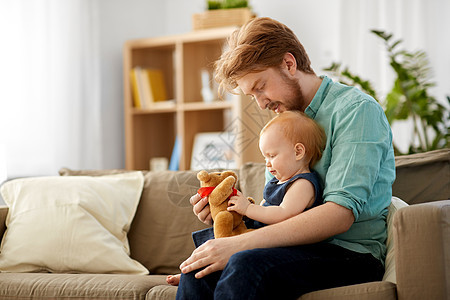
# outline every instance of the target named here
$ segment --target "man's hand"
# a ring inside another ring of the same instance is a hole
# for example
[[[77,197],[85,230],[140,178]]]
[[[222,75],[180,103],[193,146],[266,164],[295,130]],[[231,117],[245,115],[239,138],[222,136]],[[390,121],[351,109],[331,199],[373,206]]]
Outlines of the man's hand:
[[[207,197],[201,198],[200,194],[195,194],[190,198],[190,202],[193,207],[193,211],[200,221],[208,225],[212,225],[212,219],[210,211],[210,208],[208,204],[208,199]]]
[[[180,265],[180,269],[182,273],[188,273],[201,268],[206,267],[194,275],[197,278],[201,278],[214,272],[224,269],[230,258],[233,254],[246,249],[240,249],[242,244],[237,237],[231,237],[209,240],[196,249],[194,251],[189,258]]]

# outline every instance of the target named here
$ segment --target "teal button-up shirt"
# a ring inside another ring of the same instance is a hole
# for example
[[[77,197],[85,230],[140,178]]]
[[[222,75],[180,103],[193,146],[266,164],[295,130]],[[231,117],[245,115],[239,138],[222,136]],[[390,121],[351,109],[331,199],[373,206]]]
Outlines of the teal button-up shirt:
[[[381,106],[371,97],[363,93],[359,89],[334,82],[329,78],[324,76],[320,87],[309,106],[305,109],[305,113],[321,125],[324,129],[327,136],[326,146],[321,159],[313,168],[321,178],[324,190],[323,194],[324,202],[334,202],[351,210],[355,218],[355,222],[348,231],[332,238],[329,242],[360,253],[369,253],[384,262],[386,249],[385,244],[387,235],[386,218],[392,194],[392,187],[395,177],[395,164],[391,129]]]

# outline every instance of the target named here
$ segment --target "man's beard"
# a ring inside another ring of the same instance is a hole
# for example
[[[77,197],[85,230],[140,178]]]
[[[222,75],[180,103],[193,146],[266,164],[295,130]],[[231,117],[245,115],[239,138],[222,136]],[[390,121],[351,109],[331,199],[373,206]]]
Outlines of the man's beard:
[[[306,102],[303,96],[303,95],[301,87],[296,79],[292,78],[290,78],[280,69],[280,73],[282,78],[286,84],[289,89],[289,98],[284,99],[284,103],[283,103],[286,109],[287,110],[291,110],[304,111],[306,108],[305,104]]]

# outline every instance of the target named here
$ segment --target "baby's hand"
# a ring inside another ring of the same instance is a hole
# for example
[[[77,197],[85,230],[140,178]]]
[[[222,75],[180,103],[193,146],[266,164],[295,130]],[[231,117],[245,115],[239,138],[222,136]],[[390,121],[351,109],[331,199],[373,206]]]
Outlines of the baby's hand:
[[[248,208],[251,203],[249,201],[240,191],[238,191],[236,196],[232,196],[229,201],[228,204],[229,205],[227,209],[229,211],[233,211],[237,212],[242,215],[245,215]]]

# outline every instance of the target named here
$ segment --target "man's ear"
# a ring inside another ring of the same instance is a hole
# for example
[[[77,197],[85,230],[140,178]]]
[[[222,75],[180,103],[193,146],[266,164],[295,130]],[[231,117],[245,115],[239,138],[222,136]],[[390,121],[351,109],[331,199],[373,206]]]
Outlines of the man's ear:
[[[288,52],[284,55],[283,60],[283,65],[288,71],[290,73],[293,75],[295,74],[297,66],[297,63],[295,57],[290,53]]]
[[[299,160],[301,160],[305,155],[306,150],[304,145],[301,143],[297,143],[294,145],[295,149],[296,159]]]

